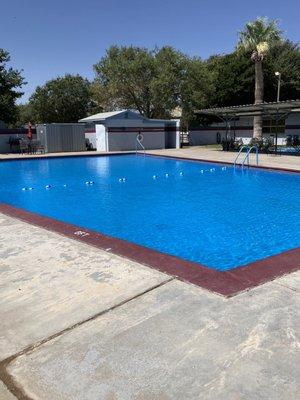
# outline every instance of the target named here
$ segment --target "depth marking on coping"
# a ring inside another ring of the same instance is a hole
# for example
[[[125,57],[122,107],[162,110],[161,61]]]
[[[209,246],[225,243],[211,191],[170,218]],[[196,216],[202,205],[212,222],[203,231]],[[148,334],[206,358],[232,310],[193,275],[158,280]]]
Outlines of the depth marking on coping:
[[[89,236],[90,234],[88,232],[82,231],[78,230],[80,231],[76,231],[75,230],[74,235],[81,237]]]

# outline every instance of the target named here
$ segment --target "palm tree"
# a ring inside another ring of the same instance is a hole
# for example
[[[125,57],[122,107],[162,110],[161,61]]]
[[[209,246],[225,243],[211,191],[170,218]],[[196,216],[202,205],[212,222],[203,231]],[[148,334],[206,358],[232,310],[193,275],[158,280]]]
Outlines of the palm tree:
[[[260,17],[255,20],[247,23],[243,31],[239,35],[239,42],[237,48],[251,53],[251,59],[255,64],[255,104],[263,103],[264,90],[263,61],[271,47],[282,39],[282,31],[279,30],[276,19],[270,21],[266,18]],[[253,125],[254,123],[253,138],[262,138],[262,115],[254,116]]]

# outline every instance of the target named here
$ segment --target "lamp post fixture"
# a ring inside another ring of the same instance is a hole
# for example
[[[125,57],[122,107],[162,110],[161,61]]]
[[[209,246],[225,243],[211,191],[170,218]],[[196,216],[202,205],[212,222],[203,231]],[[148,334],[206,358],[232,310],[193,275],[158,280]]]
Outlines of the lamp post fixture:
[[[281,73],[277,71],[276,73],[275,71],[275,76],[279,77],[278,78],[277,96],[277,102],[281,101],[280,100],[280,94],[281,78]]]

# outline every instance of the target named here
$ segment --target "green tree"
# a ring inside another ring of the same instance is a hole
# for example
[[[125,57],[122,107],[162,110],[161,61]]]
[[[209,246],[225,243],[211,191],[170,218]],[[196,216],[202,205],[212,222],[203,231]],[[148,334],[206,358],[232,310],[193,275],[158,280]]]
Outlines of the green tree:
[[[216,89],[213,74],[209,68],[207,62],[203,62],[199,57],[194,57],[186,60],[186,70],[180,91],[182,115],[181,121],[183,129],[187,129],[189,124],[195,122],[198,118],[194,112],[197,109],[208,107],[212,104],[212,100]]]
[[[207,67],[211,72],[215,90],[210,98],[209,106],[230,106],[244,104],[254,104],[254,98],[255,77],[253,73],[253,63],[249,57],[248,53],[244,51],[236,51],[230,54],[212,56],[207,61]],[[264,59],[264,101],[276,101],[277,85],[278,81],[275,75],[275,71],[280,71],[282,75],[281,90],[281,100],[290,100],[300,98],[300,49],[298,45],[289,41],[282,41],[273,46],[270,50],[267,58]]]
[[[93,98],[100,108],[106,109],[129,108],[137,109],[141,114],[149,118],[166,118],[170,117],[172,111],[176,106],[180,105],[181,100],[180,93],[181,87],[186,71],[186,57],[181,53],[168,46],[150,51],[144,48],[134,47],[124,47],[112,46],[107,50],[106,54],[94,67],[96,74],[96,78],[92,86],[92,90],[94,94]]]
[[[17,116],[16,121],[12,125],[15,127],[22,127],[28,123],[29,122],[35,123],[33,122],[35,122],[33,110],[31,105],[28,101],[28,103],[20,104],[17,105]]]
[[[21,75],[21,71],[12,68],[7,67],[7,64],[10,60],[10,56],[8,52],[0,48],[0,120],[4,121],[4,122],[9,124],[15,122],[17,117],[17,113],[16,100],[22,96],[23,92],[18,91],[25,83],[24,79]]]
[[[232,52],[234,53],[223,55],[217,55],[210,57],[207,61],[207,68],[211,71],[214,87],[214,91],[210,99],[210,106],[214,107],[231,106],[243,104],[249,104],[253,103],[253,93],[254,83],[253,66],[251,61],[246,53],[242,53]]]
[[[90,95],[90,82],[79,75],[73,75],[67,74],[67,75],[48,81],[45,85],[37,87],[35,91],[29,99],[29,106],[32,111],[32,116],[33,122],[39,123],[70,122],[76,122],[87,115],[91,106]]]
[[[276,99],[278,80],[274,73],[278,70],[281,74],[281,83],[280,100],[291,100],[300,98],[300,46],[288,40],[287,41],[283,41],[273,46],[270,50],[268,57],[265,61],[264,69],[265,85],[265,101],[275,101]]]
[[[150,52],[145,49],[134,47],[124,47],[112,46],[107,50],[106,54],[94,67],[96,75],[92,90],[95,95],[94,99],[98,106],[106,110],[112,110],[120,108],[135,108],[143,114],[147,115],[147,109],[149,101],[150,84],[153,74],[154,67],[153,62],[153,58]]]
[[[265,18],[260,17],[254,21],[247,23],[244,29],[240,34],[240,40],[239,38],[238,48],[250,53],[251,53],[251,59],[254,63],[255,67],[255,104],[263,103],[264,99],[264,84],[263,65],[263,61],[272,46],[281,41],[282,36],[276,21],[269,21]],[[254,117],[254,126],[253,137],[262,138],[262,115],[258,115]]]

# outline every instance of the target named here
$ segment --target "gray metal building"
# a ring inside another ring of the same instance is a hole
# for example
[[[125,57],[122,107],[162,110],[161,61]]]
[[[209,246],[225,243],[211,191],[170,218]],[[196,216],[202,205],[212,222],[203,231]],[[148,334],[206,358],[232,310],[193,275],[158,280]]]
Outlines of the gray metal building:
[[[75,123],[52,123],[50,124],[37,124],[36,127],[37,138],[44,147],[46,153],[57,152],[73,152],[84,151],[86,150],[85,135],[85,124]]]

